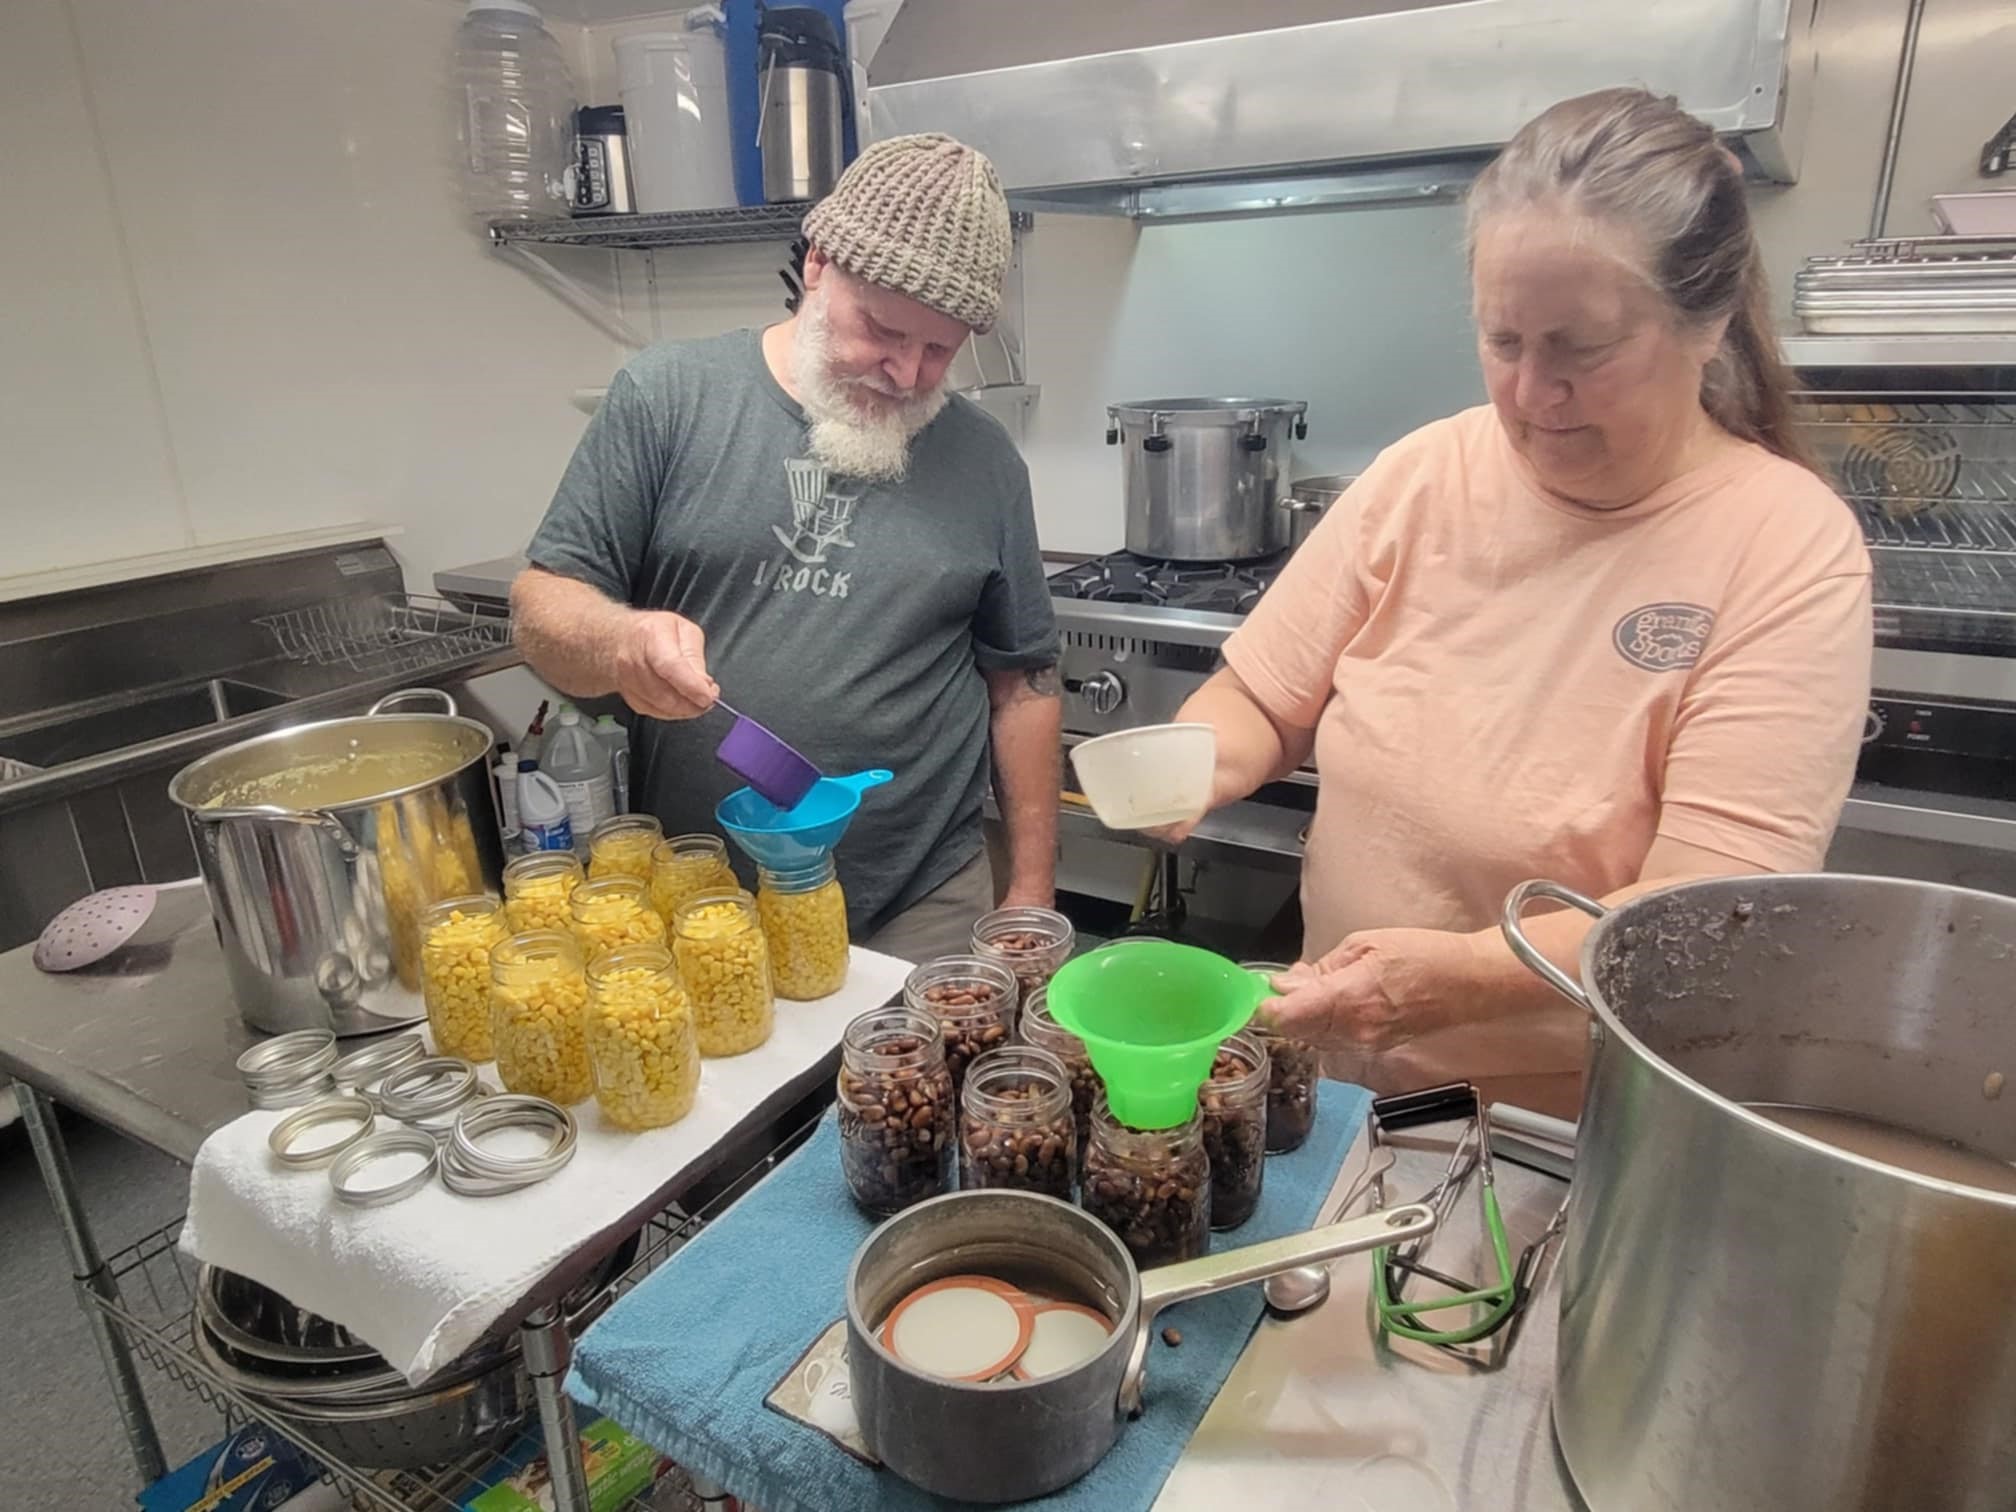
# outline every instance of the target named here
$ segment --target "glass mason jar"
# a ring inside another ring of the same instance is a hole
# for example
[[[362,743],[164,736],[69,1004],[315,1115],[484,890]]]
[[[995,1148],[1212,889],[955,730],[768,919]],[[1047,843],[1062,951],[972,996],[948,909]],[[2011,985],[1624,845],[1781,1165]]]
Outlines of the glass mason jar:
[[[611,818],[596,826],[588,839],[588,877],[593,878],[615,875],[631,876],[648,885],[653,873],[653,852],[663,839],[662,826],[654,816],[640,814],[623,814]]]
[[[969,1063],[979,1054],[1004,1044],[1010,1036],[1017,999],[1017,980],[1004,964],[977,956],[953,956],[920,965],[911,972],[904,985],[904,1001],[910,1008],[935,1014],[943,1029],[946,1059],[955,1088],[961,1086]]]
[[[421,919],[421,951],[423,999],[437,1054],[483,1063],[494,1059],[490,996],[490,951],[508,935],[502,903],[492,894],[448,898],[432,906]]]
[[[571,926],[580,944],[584,960],[591,963],[603,953],[631,945],[666,944],[665,924],[645,901],[645,883],[630,875],[615,874],[580,882],[569,896]]]
[[[1268,1051],[1270,1064],[1266,1149],[1269,1154],[1284,1153],[1300,1148],[1311,1132],[1316,1118],[1316,1085],[1321,1075],[1321,1051],[1306,1041],[1280,1035],[1268,1025],[1265,1000],[1246,1031],[1259,1039]],[[1290,967],[1278,962],[1251,961],[1240,963],[1247,969],[1271,977],[1285,973]]]
[[[1077,1140],[1070,1099],[1070,1081],[1064,1065],[1049,1052],[1024,1045],[1009,1045],[986,1053],[971,1062],[960,1096],[961,1189],[1006,1188],[1037,1192],[1071,1202],[1077,1165]]]
[[[496,944],[490,955],[492,1028],[498,1074],[506,1090],[544,1097],[565,1107],[586,1099],[592,1091],[592,1075],[585,1045],[584,1024],[587,992],[578,945],[572,936],[554,930],[516,934]]]
[[[982,916],[975,924],[971,935],[974,954],[1001,961],[1016,975],[1022,996],[1035,987],[1044,985],[1070,956],[1075,944],[1075,928],[1063,914],[1045,908],[1020,907],[997,909]]]
[[[1203,1146],[1201,1113],[1173,1129],[1138,1131],[1115,1120],[1102,1092],[1094,1108],[1090,1143],[1084,1159],[1081,1207],[1116,1232],[1141,1269],[1193,1258],[1206,1252],[1209,1243],[1211,1188],[1208,1158]]]
[[[1251,1218],[1261,1195],[1265,1158],[1270,1068],[1268,1051],[1256,1037],[1244,1032],[1232,1035],[1220,1044],[1211,1073],[1199,1092],[1203,1142],[1209,1162],[1211,1185],[1211,1227],[1222,1231],[1236,1228]]]
[[[587,968],[586,1044],[597,1102],[605,1119],[618,1128],[634,1131],[662,1127],[684,1118],[694,1106],[700,1079],[700,1062],[692,1006],[667,949],[660,945],[635,945],[607,951]]]
[[[1050,1014],[1047,1001],[1047,985],[1033,989],[1023,1002],[1018,1023],[1018,1037],[1025,1044],[1049,1052],[1063,1064],[1070,1084],[1076,1141],[1081,1155],[1088,1145],[1091,1112],[1102,1086],[1083,1041],[1058,1023]]]
[[[934,1014],[899,1006],[872,1011],[852,1021],[844,1034],[837,1088],[843,1172],[853,1199],[863,1211],[878,1219],[952,1188],[955,1096],[945,1057],[942,1029]]]
[[[545,851],[518,857],[507,864],[502,874],[507,926],[512,934],[540,931],[572,931],[569,896],[585,875],[580,861],[570,852]]]
[[[727,856],[725,841],[710,834],[683,834],[660,842],[651,852],[650,900],[653,907],[671,928],[682,905],[705,892],[738,890],[739,885]]]
[[[830,995],[844,986],[849,962],[849,938],[845,898],[830,854],[807,867],[780,872],[759,868],[758,910],[769,949],[775,991],[780,998],[810,1002]]]
[[[682,906],[677,916],[673,949],[681,977],[693,1002],[698,1045],[703,1055],[721,1057],[744,1053],[766,1042],[774,1029],[775,1014],[769,955],[753,897],[739,890],[702,893]]]

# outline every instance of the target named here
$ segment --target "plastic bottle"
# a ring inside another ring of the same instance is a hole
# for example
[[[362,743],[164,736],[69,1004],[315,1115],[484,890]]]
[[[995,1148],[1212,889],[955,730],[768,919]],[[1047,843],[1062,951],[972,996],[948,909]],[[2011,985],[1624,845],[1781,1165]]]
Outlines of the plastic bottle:
[[[631,813],[631,787],[628,732],[613,715],[603,714],[596,719],[592,732],[608,751],[612,772],[615,812],[620,814]]]
[[[507,842],[515,836],[520,828],[517,796],[518,758],[508,745],[500,749],[497,763],[493,771],[496,783],[502,832]]]
[[[537,771],[521,771],[519,781],[520,843],[526,853],[538,851],[571,851],[574,847],[574,836],[565,799],[557,783],[547,774]]]
[[[592,829],[615,812],[612,774],[608,751],[594,736],[572,704],[561,704],[555,729],[548,735],[541,758],[541,772],[553,780],[565,800],[577,852],[584,852]]]
[[[576,94],[560,46],[545,28],[538,10],[526,0],[470,0],[455,37],[450,98],[462,150],[459,177],[464,208],[476,222],[561,216],[570,213],[569,174],[574,162]]]

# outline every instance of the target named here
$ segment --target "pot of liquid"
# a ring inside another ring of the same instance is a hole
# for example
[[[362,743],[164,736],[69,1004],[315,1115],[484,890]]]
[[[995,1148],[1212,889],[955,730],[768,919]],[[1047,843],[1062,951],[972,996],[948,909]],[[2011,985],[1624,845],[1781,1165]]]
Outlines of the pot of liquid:
[[[188,821],[237,1003],[247,1024],[270,1033],[325,1026],[342,1035],[377,1032],[425,1016],[420,994],[419,919],[433,901],[496,889],[504,860],[487,763],[493,739],[487,726],[460,716],[451,696],[438,690],[416,689],[388,695],[365,716],[315,722],[264,734],[201,757],[174,776],[168,790]],[[439,703],[444,713],[393,712],[420,699]]]
[[[1504,933],[1523,962],[1593,1014],[1593,1046],[1561,1261],[1562,1304],[1553,1413],[1564,1462],[1593,1512],[1713,1507],[1728,1512],[1903,1508],[2008,1512],[2016,1468],[2016,1097],[2003,1094],[2016,1065],[2016,899],[1915,881],[1842,875],[1720,877],[1653,892],[1610,910],[1551,882],[1525,883],[1506,900]],[[1582,947],[1579,982],[1539,956],[1518,925],[1534,899],[1566,903],[1598,918]]]
[[[1428,1234],[1437,1223],[1431,1208],[1407,1205],[1140,1273],[1115,1233],[1084,1211],[1046,1195],[999,1189],[960,1192],[923,1201],[881,1224],[856,1252],[846,1282],[849,1375],[864,1443],[893,1473],[938,1496],[977,1503],[1017,1502],[1048,1494],[1078,1479],[1100,1461],[1130,1418],[1142,1415],[1145,1362],[1157,1314],[1180,1302],[1304,1266]],[[961,1380],[928,1373],[898,1356],[881,1337],[901,1303],[932,1283],[955,1276],[977,1277],[1098,1313],[1108,1324],[1106,1343],[1088,1358],[1032,1378]]]

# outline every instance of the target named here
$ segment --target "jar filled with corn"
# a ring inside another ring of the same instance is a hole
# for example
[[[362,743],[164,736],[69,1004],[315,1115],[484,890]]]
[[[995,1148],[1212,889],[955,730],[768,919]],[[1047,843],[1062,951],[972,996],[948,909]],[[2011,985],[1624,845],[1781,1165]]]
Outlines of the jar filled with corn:
[[[728,859],[724,840],[709,834],[683,834],[660,842],[651,853],[650,899],[653,907],[671,928],[682,905],[704,892],[737,890],[739,885]]]
[[[662,826],[654,816],[640,814],[622,814],[609,819],[594,828],[589,838],[588,876],[593,879],[611,875],[629,875],[648,885],[653,871],[652,853],[663,840]]]
[[[552,930],[513,935],[494,946],[490,956],[492,1028],[497,1069],[505,1090],[544,1097],[565,1107],[583,1101],[592,1092],[592,1074],[585,1045],[586,987],[578,944],[570,935]]]
[[[605,1119],[618,1128],[634,1131],[662,1127],[687,1116],[694,1104],[700,1079],[700,1058],[691,1001],[680,980],[669,951],[658,945],[637,945],[607,952],[587,968],[586,1042],[598,1104]]]
[[[580,861],[569,851],[542,851],[515,858],[503,870],[504,903],[507,926],[512,934],[540,931],[567,931],[572,928],[568,897],[585,876]]]
[[[774,999],[768,950],[754,899],[745,890],[705,892],[680,908],[675,927],[674,952],[678,968],[693,1003],[698,1044],[704,1056],[730,1056],[750,1051],[767,1041],[774,1027]]]
[[[799,1001],[819,1000],[839,990],[845,981],[848,967],[849,938],[845,898],[830,854],[808,867],[782,872],[759,868],[758,910],[770,953],[774,986],[778,997]]]
[[[603,953],[629,945],[666,943],[664,923],[647,903],[644,883],[628,875],[613,875],[586,880],[575,887],[569,899],[572,929],[579,942],[584,960],[591,964]]]
[[[483,894],[446,899],[432,906],[421,919],[422,990],[424,1004],[438,1054],[480,1063],[494,1059],[490,1001],[490,950],[508,935],[502,905],[494,895]]]

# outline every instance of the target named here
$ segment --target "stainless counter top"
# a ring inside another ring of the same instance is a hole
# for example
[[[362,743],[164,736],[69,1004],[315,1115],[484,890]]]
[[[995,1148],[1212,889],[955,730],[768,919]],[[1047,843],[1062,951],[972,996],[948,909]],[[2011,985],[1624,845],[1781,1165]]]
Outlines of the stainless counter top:
[[[1336,1512],[1586,1512],[1560,1462],[1552,1434],[1549,1406],[1558,1317],[1558,1283],[1552,1262],[1512,1344],[1495,1363],[1467,1364],[1426,1346],[1382,1339],[1370,1321],[1371,1261],[1361,1254],[1332,1265],[1333,1292],[1322,1308],[1294,1319],[1264,1319],[1166,1483],[1153,1512],[1226,1512],[1227,1508],[1332,1509]],[[1564,1183],[1500,1160],[1496,1166],[1501,1206],[1514,1254],[1543,1229],[1567,1190]],[[1429,1260],[1454,1273],[1483,1276],[1475,1188],[1467,1188],[1446,1229],[1430,1242]],[[1449,1147],[1428,1138],[1406,1138],[1387,1181],[1389,1204],[1417,1197],[1431,1187],[1445,1164]],[[1347,1188],[1366,1156],[1361,1134],[1330,1201]]]
[[[521,552],[482,562],[437,571],[434,578],[435,592],[452,599],[468,599],[499,603],[508,602],[511,583],[529,564],[527,557]]]

